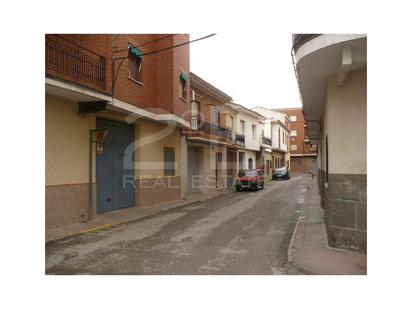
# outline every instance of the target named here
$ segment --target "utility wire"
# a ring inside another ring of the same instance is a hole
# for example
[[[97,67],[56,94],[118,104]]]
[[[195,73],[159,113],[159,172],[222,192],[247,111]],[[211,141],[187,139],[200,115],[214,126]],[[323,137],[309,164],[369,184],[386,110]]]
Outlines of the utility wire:
[[[141,56],[146,56],[151,55],[165,51],[171,49],[185,45],[198,41],[199,41],[213,36],[217,34],[211,34],[200,38],[178,44],[165,48],[158,50],[153,51],[141,54],[143,55]],[[125,57],[118,57],[115,59],[120,59],[127,58],[127,56]]]
[[[194,42],[202,40],[213,36],[217,34],[211,34],[207,36],[206,36],[193,40],[178,44],[162,49],[159,50],[146,53],[143,54],[143,56],[151,55],[154,54],[174,48],[189,44]]]
[[[163,40],[172,36],[178,35],[176,34],[170,34],[165,36],[164,36],[160,38],[158,38],[154,40],[149,41],[135,47],[140,47],[145,46],[152,43],[162,40]],[[129,48],[125,49],[114,51],[116,53],[124,51],[127,51],[128,49]]]
[[[142,54],[142,56],[152,55],[158,53],[171,49],[185,45],[198,41],[199,41],[213,36],[217,34],[211,34],[200,38],[178,44],[165,48]],[[121,60],[121,61],[117,69],[117,71],[113,79],[112,84],[112,97],[114,97],[115,83],[120,70],[120,68],[124,60],[128,58],[128,56],[124,56],[126,57],[116,57],[113,62],[113,71],[114,69],[114,65],[116,60]],[[145,45],[150,43],[148,42],[143,44],[145,44]],[[159,40],[161,39],[156,39]]]

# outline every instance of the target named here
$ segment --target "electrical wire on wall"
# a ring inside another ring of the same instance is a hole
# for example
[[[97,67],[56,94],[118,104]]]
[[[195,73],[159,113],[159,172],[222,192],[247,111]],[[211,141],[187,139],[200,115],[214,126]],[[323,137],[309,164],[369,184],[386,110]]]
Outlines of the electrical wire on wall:
[[[115,83],[120,70],[120,68],[123,62],[127,57],[128,56],[124,57],[113,57],[112,66],[112,103],[114,106],[114,99]],[[135,47],[140,47],[148,45],[165,39],[173,36],[177,34],[168,34],[170,35],[163,36],[163,37],[148,41],[137,46]],[[115,42],[116,42],[120,35],[118,33],[112,41],[112,46],[113,46]],[[115,74],[115,65],[117,60],[121,60],[121,61]],[[123,52],[124,51],[128,51],[129,48],[125,49],[116,51],[113,51],[113,53]]]
[[[168,38],[174,36],[178,34],[170,34],[165,36],[164,36],[160,38],[155,39],[141,44],[136,46],[137,48],[141,47],[157,42]],[[115,53],[126,51],[128,51],[128,47],[127,49],[118,50],[116,51],[112,51]]]
[[[123,56],[125,57],[117,57],[113,58],[112,67],[112,104],[114,104],[115,85],[121,66],[122,65],[124,60],[128,58],[128,56]],[[143,53],[142,56],[147,56],[152,55],[168,50],[183,46],[191,43],[209,38],[217,34],[211,34],[206,36],[192,40],[181,43],[167,47],[162,49],[151,51],[152,52]],[[170,35],[150,41],[144,43],[136,47],[139,47],[153,43],[167,38],[175,35],[177,34],[170,34]],[[114,73],[115,63],[118,60],[120,60],[120,63],[117,69],[116,74]],[[120,50],[125,51],[129,49],[123,49],[125,50]],[[120,52],[120,51],[116,51],[116,52]]]

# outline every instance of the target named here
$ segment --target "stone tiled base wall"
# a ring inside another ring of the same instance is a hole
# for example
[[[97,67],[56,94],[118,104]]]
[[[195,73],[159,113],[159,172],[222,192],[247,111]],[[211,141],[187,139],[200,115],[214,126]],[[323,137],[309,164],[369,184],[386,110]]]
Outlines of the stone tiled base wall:
[[[328,235],[329,243],[332,246],[351,250],[366,253],[367,247],[367,175],[339,174],[328,174],[328,188],[324,187],[323,183],[320,182],[321,188],[322,203],[325,211],[325,218]],[[326,182],[326,177],[323,171],[320,171],[319,175],[320,181]]]
[[[146,179],[136,179],[136,188],[135,192],[136,196],[136,205],[139,207],[146,207],[151,206],[165,202],[180,199],[180,176],[174,176],[172,177],[162,177]]]
[[[46,193],[46,229],[55,228],[66,225],[87,221],[88,214],[87,210],[88,206],[88,183],[84,184],[78,184],[58,185],[46,186],[45,195]]]
[[[46,193],[46,229],[50,229],[77,223],[84,222],[88,219],[88,183],[83,184],[78,184],[58,185],[46,186],[45,195]],[[136,187],[135,191],[137,207],[144,207],[156,205],[165,202],[176,200],[180,198],[180,176],[164,177],[140,180],[136,180]],[[95,216],[96,194],[94,184],[93,189],[93,212]]]

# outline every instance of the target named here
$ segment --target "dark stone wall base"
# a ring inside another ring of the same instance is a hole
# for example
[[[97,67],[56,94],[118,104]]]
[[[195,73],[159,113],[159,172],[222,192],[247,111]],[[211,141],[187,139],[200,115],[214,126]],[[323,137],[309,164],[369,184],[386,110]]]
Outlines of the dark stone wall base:
[[[334,226],[328,226],[327,230],[329,245],[332,247],[340,248],[358,252],[363,253],[367,253],[367,235],[366,231],[356,230],[349,230]]]
[[[321,195],[321,205],[325,212],[325,221],[328,235],[329,245],[334,247],[341,248],[363,253],[367,253],[367,175],[343,174],[329,174],[327,178],[324,171],[319,170],[319,191]],[[324,187],[327,181],[328,187]]]

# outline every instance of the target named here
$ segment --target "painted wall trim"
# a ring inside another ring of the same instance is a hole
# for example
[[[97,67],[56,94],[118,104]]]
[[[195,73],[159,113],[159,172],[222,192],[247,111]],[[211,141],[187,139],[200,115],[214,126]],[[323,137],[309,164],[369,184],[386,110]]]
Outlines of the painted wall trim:
[[[316,152],[315,154],[290,154],[292,158],[293,157],[298,157],[307,156],[311,156],[315,157],[317,156]]]
[[[227,145],[231,145],[231,144],[214,140],[202,138],[200,137],[187,137],[187,140],[190,141],[196,141],[204,143],[211,144]]]
[[[316,51],[324,48],[330,46],[344,42],[364,38],[366,37],[366,34],[323,34],[308,41],[301,45],[297,51],[295,56],[296,60],[296,65],[304,57]]]
[[[46,77],[46,84],[57,87],[77,93],[103,100],[110,102],[112,102],[108,104],[109,109],[111,106],[113,110],[117,110],[122,112],[131,113],[140,118],[141,117],[156,121],[164,122],[168,122],[170,121],[175,122],[178,126],[190,128],[190,123],[179,117],[174,114],[159,114],[153,113],[141,108],[132,105],[126,102],[116,99],[114,99],[110,96],[98,93],[89,89],[80,87],[70,83],[61,81],[50,77]]]

